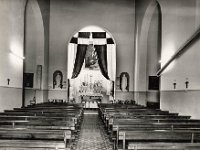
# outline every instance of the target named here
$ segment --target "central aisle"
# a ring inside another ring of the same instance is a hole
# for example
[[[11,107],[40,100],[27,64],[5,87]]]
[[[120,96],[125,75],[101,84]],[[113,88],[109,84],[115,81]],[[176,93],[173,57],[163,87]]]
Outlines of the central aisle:
[[[102,123],[98,116],[98,115],[97,111],[87,111],[87,109],[84,113],[84,117],[81,128],[80,134],[77,140],[76,149],[77,150],[112,150],[112,144],[109,140],[108,136],[105,131]]]

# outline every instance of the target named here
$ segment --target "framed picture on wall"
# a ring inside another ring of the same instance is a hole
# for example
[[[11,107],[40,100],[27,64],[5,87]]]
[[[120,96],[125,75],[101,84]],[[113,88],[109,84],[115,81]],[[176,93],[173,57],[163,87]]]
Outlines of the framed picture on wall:
[[[148,89],[151,90],[159,90],[160,88],[160,78],[157,76],[149,76],[149,80]]]
[[[35,73],[24,73],[24,87],[33,88],[34,74]]]

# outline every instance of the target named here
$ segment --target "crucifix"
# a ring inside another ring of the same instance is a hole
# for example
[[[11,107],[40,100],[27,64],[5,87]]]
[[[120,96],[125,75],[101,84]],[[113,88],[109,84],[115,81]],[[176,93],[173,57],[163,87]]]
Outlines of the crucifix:
[[[186,90],[188,88],[189,82],[190,81],[186,80],[185,84],[186,86]]]
[[[7,80],[7,84],[9,85],[10,81],[9,77]]]
[[[174,81],[173,86],[175,90],[176,88],[176,81]]]

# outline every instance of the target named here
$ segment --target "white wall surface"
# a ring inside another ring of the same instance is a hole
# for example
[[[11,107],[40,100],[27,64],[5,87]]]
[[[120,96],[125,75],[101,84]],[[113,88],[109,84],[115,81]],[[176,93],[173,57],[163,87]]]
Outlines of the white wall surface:
[[[24,12],[25,0],[0,0],[0,112],[4,109],[11,108],[18,106],[20,107],[22,103],[22,87],[23,63],[23,59],[20,58],[10,53],[12,52],[21,57],[23,56],[23,41],[24,35],[23,37],[24,31]],[[7,81],[8,77],[10,79],[10,83],[8,86]]]
[[[53,72],[56,70],[61,70],[64,76],[64,82],[67,78],[67,49],[68,43],[74,33],[78,32],[82,28],[89,25],[95,25],[107,30],[111,33],[115,40],[117,45],[117,76],[120,76],[120,72],[128,72],[130,76],[130,91],[133,91],[134,71],[134,16],[134,1],[130,0],[110,0],[112,1],[102,0],[92,1],[88,0],[80,1],[82,0],[77,0],[75,4],[73,0],[64,1],[66,0],[51,0],[50,10],[50,48],[49,57],[49,86],[52,87],[53,81]]]

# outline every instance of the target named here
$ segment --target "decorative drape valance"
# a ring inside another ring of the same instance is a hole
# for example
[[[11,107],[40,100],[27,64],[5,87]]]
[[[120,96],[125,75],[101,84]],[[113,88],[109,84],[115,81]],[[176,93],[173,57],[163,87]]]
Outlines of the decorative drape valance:
[[[106,45],[96,45],[94,46],[97,52],[97,55],[99,59],[98,63],[99,63],[101,71],[105,77],[107,79],[111,79],[109,80],[115,81],[116,75],[116,45],[114,44],[108,44]],[[74,73],[73,78],[75,78],[80,72],[81,71],[76,69],[81,69],[82,65],[82,64],[84,61],[87,48],[88,45],[86,44],[76,44],[70,43],[68,47],[68,77],[72,77],[73,71]],[[78,66],[79,64],[78,68],[75,67],[77,63]],[[79,59],[77,58],[80,57],[80,60],[75,60],[77,59],[75,58]],[[78,51],[79,53],[76,52]]]
[[[87,45],[78,45],[77,48],[76,57],[73,71],[72,75],[72,79],[76,78],[79,74],[80,72],[84,61],[87,48]]]
[[[97,51],[98,61],[98,62],[101,72],[105,78],[109,80],[108,72],[107,67],[107,46],[105,45],[96,45],[94,46],[95,48],[96,53]]]

